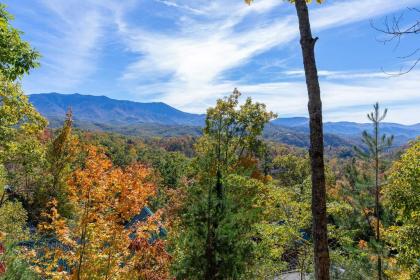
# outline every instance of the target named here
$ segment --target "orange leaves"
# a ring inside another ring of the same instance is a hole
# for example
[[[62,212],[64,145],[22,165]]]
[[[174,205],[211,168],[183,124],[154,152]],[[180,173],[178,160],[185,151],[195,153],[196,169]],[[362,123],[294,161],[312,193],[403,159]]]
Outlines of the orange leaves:
[[[91,207],[94,212],[90,217],[94,219],[95,215],[114,215],[113,219],[120,219],[119,223],[126,221],[134,215],[140,212],[141,209],[146,206],[148,199],[155,194],[155,186],[150,180],[151,171],[147,168],[138,164],[131,165],[124,169],[113,167],[111,161],[95,147],[92,146],[88,148],[88,155],[86,159],[84,168],[75,171],[69,182],[71,199],[82,207],[86,206]]]
[[[123,171],[118,169],[110,175],[114,178],[113,190],[112,191],[117,193],[118,198],[115,206],[118,213],[122,215],[122,217],[128,218],[140,212],[141,209],[146,206],[148,199],[156,193],[155,185],[149,182],[148,181],[151,174],[150,170],[139,164],[135,164],[128,167]]]
[[[139,279],[156,280],[170,279],[169,271],[169,267],[171,256],[166,252],[165,248],[165,244],[163,240],[158,240],[151,242],[145,238],[137,238],[131,242],[130,248],[136,252],[135,259],[136,259],[135,266],[138,273]]]
[[[49,211],[42,216],[48,221],[39,225],[39,232],[53,234],[61,244],[52,248],[45,246],[43,254],[49,268],[45,273],[65,275],[64,279],[89,279],[93,275],[99,279],[136,279],[139,274],[144,273],[136,269],[141,261],[152,265],[147,269],[161,270],[168,274],[169,263],[169,254],[161,254],[164,250],[163,241],[158,241],[154,243],[140,246],[140,241],[150,239],[150,232],[158,231],[158,214],[132,227],[126,227],[127,223],[147,205],[149,198],[156,194],[151,170],[142,165],[134,164],[124,168],[114,167],[101,149],[94,146],[88,146],[86,152],[87,156],[82,167],[73,172],[68,181],[69,193],[69,198],[76,214],[73,220],[61,218],[57,210],[57,200],[52,200],[49,204]],[[133,245],[135,249],[136,254],[133,254]],[[45,267],[40,264],[38,268]],[[133,241],[135,235],[137,239]]]
[[[368,247],[368,243],[364,240],[359,240],[358,247],[361,249],[366,249]]]

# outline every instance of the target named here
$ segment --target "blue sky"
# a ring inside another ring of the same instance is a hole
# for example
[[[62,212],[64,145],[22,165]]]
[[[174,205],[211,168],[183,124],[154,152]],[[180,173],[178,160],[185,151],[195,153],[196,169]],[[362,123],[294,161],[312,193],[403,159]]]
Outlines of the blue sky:
[[[90,94],[143,102],[162,101],[184,111],[201,113],[217,99],[228,94],[236,87],[245,95],[264,103],[281,117],[307,115],[307,100],[294,6],[282,0],[257,0],[249,7],[240,0],[23,0],[2,1],[15,16],[14,25],[25,32],[24,38],[42,53],[41,68],[35,70],[21,81],[27,93],[53,92]],[[398,46],[394,43],[384,44],[378,42],[384,37],[371,27],[371,21],[380,27],[386,16],[405,14],[403,25],[414,19],[406,7],[420,7],[420,0],[326,0],[323,5],[310,4],[313,33],[320,38],[316,47],[317,61],[320,75],[324,114],[327,121],[366,121],[366,114],[376,100],[389,109],[388,121],[410,124],[420,122],[420,66],[407,75],[391,77],[382,71],[393,72],[411,65],[413,58],[399,59],[417,48],[420,43],[420,36],[404,39]]]

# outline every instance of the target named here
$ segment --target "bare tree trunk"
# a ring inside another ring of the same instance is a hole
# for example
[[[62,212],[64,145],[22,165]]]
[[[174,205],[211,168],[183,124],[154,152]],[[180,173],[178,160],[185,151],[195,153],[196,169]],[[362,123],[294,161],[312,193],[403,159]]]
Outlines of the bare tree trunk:
[[[324,167],[323,127],[322,120],[322,105],[320,95],[320,91],[314,49],[317,38],[312,38],[311,30],[307,5],[305,0],[296,0],[295,5],[299,22],[300,37],[304,66],[307,87],[309,100],[308,106],[310,121],[310,151],[312,178],[312,207],[313,225],[312,230],[313,234],[314,248],[315,280],[329,280],[329,269],[330,263],[328,247],[326,205],[326,193]]]
[[[379,192],[380,194],[379,185],[379,156],[378,145],[379,122],[375,122],[375,177],[375,206],[376,228],[376,241],[379,246],[380,240],[380,222],[379,201]],[[378,260],[377,264],[378,278],[380,280],[382,279],[382,263],[381,254],[382,253],[378,252]],[[379,111],[376,111],[376,119],[379,119]]]

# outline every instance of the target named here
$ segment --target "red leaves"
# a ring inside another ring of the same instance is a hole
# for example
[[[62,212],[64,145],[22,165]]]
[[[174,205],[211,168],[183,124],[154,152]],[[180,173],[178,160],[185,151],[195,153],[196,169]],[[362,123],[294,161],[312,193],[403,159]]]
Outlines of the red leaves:
[[[0,262],[0,275],[4,274],[6,271],[6,267],[4,263],[2,262]]]
[[[0,262],[0,275],[1,275],[6,272],[6,265],[2,262]],[[3,255],[5,250],[7,250],[4,247],[3,243],[0,242],[0,255]]]
[[[6,267],[4,263],[5,262],[0,262],[0,275],[4,274],[6,271]],[[4,254],[5,250],[5,249],[4,245],[0,242],[0,255]]]
[[[130,249],[136,251],[135,258],[136,260],[135,265],[137,272],[138,270],[139,279],[158,280],[166,279],[170,279],[169,270],[169,265],[171,260],[171,256],[166,252],[165,247],[165,241],[158,239],[152,242],[146,238],[140,237],[142,238],[135,238],[130,245]]]

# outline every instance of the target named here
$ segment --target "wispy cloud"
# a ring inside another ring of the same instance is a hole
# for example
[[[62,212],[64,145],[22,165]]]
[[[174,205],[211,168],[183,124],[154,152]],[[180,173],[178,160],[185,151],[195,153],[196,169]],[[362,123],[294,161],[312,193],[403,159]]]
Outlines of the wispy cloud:
[[[380,73],[353,75],[354,79],[349,80],[345,83],[340,80],[322,80],[321,84],[322,90],[323,109],[326,120],[349,120],[366,121],[365,117],[367,112],[371,111],[371,105],[378,101],[384,106],[388,107],[390,111],[389,117],[394,121],[404,123],[409,123],[418,122],[420,115],[418,111],[413,108],[420,104],[420,96],[418,91],[420,71],[413,71],[406,75],[396,78],[392,78],[388,76],[384,76]],[[306,108],[307,92],[305,83],[301,80],[293,82],[286,82],[266,83],[250,85],[240,85],[240,89],[247,95],[261,102],[265,102],[271,110],[279,113],[280,117],[285,116],[292,116],[303,115],[302,112],[306,112]]]
[[[90,74],[94,73],[100,47],[99,43],[104,32],[105,18],[100,10],[88,2],[82,3],[78,1],[67,1],[63,3],[51,0],[45,0],[39,3],[44,6],[47,15],[51,18],[47,27],[48,35],[44,36],[42,42],[38,42],[36,45],[44,55],[41,62],[44,69],[43,76],[38,78],[35,83],[49,84],[54,90],[65,90],[73,88],[81,83],[84,79],[88,79]]]
[[[218,98],[227,94],[236,86],[246,95],[269,105],[270,109],[282,115],[301,115],[305,113],[307,96],[302,69],[295,65],[289,69],[290,56],[300,57],[298,30],[294,7],[285,1],[277,0],[256,0],[252,6],[245,5],[242,0],[124,0],[69,0],[65,1],[45,0],[5,1],[27,13],[28,22],[35,27],[28,31],[36,35],[32,42],[43,54],[42,69],[34,72],[24,83],[31,93],[42,90],[71,92],[87,92],[86,85],[94,89],[107,78],[113,97],[134,99],[140,101],[163,101],[184,110],[192,112],[202,112]],[[393,80],[386,74],[371,68],[344,71],[339,68],[330,67],[319,70],[325,111],[328,118],[341,119],[340,110],[345,110],[347,115],[358,112],[362,106],[378,101],[403,108],[410,102],[419,103],[417,71]],[[315,34],[322,32],[346,32],[358,23],[420,4],[420,0],[402,0],[398,1],[378,0],[344,0],[340,1],[328,1],[323,5],[311,5],[311,23]],[[106,67],[114,68],[113,62],[120,67],[105,78],[99,76],[106,61]],[[402,111],[394,118],[407,121],[410,117]],[[108,53],[108,46],[115,46],[119,53]],[[96,95],[103,92],[88,92]]]
[[[369,72],[347,71],[336,71],[322,70],[318,70],[318,76],[322,78],[334,80],[339,80],[337,79],[346,80],[362,79],[371,78],[391,78],[400,72]],[[304,70],[287,70],[280,73],[289,77],[300,78],[304,77]]]
[[[172,7],[178,8],[190,12],[201,15],[201,14],[205,14],[205,12],[201,10],[193,8],[187,5],[183,5],[179,4],[178,3],[174,1],[160,0],[153,0],[159,3],[161,3],[167,6]]]
[[[303,112],[306,104],[302,101],[305,95],[295,93],[304,88],[302,83],[281,83],[242,85],[241,81],[224,80],[224,72],[242,65],[251,60],[257,55],[273,48],[286,45],[297,38],[298,32],[295,14],[287,13],[275,16],[269,15],[281,5],[287,11],[286,2],[268,1],[257,1],[251,7],[245,6],[240,0],[236,3],[223,1],[213,1],[211,7],[205,2],[198,1],[194,8],[200,11],[200,18],[186,16],[178,22],[179,28],[170,33],[149,32],[138,26],[131,25],[120,18],[124,25],[120,30],[131,52],[137,53],[139,57],[137,61],[128,66],[122,77],[131,87],[133,92],[147,96],[154,94],[156,98],[189,111],[201,111],[209,104],[216,98],[226,94],[235,86],[241,86],[242,90],[265,95],[272,105],[272,98],[278,100],[276,109],[290,111],[290,108],[298,108],[297,112]],[[335,28],[398,10],[410,4],[420,2],[415,0],[395,1],[374,0],[370,1],[351,0],[334,2],[328,5],[316,7],[312,14],[312,26],[318,31]],[[355,73],[320,71],[321,75],[329,79],[367,79],[386,78],[384,73]],[[347,93],[359,90],[366,94],[372,92],[370,87],[368,92],[363,88],[342,84],[340,90]],[[323,83],[323,91],[332,92],[339,89],[339,83],[333,84]],[[249,26],[246,22],[250,16],[259,13],[265,16],[253,20]],[[181,7],[182,1],[164,4],[177,8]],[[300,76],[302,71],[290,71],[286,74]],[[206,22],[203,17],[213,19]],[[334,96],[326,95],[333,100]],[[292,101],[300,99],[300,103]]]
[[[27,2],[25,8],[32,19],[32,24],[40,27],[32,31],[40,35],[31,42],[43,55],[41,61],[42,71],[33,71],[32,75],[26,78],[25,86],[32,91],[38,91],[42,89],[47,89],[57,91],[65,91],[73,90],[88,80],[95,72],[100,61],[106,39],[105,35],[109,35],[110,26],[114,24],[110,19],[114,13],[132,1],[127,0],[125,5],[119,5],[118,1],[108,0],[88,0],[84,1],[74,0],[61,1],[49,0],[25,0],[21,2]]]

